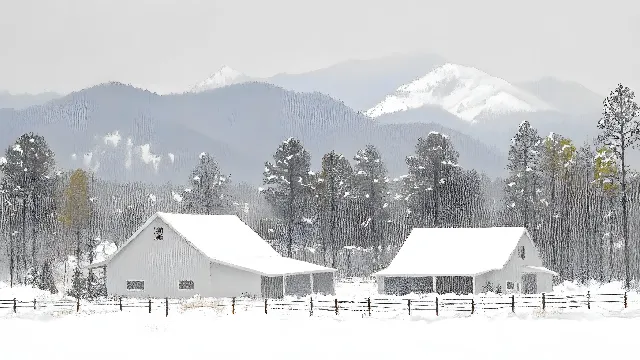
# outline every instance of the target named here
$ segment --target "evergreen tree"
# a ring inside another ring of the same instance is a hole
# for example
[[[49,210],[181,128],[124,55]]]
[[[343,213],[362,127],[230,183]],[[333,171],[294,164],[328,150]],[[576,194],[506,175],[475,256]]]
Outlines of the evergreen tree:
[[[604,101],[603,106],[603,114],[598,123],[598,128],[603,131],[597,139],[610,149],[620,161],[620,175],[622,218],[622,227],[624,246],[625,285],[629,290],[631,281],[630,267],[628,210],[627,177],[628,166],[627,159],[627,153],[628,149],[636,145],[640,139],[640,109],[637,103],[634,101],[635,95],[629,88],[619,84]]]
[[[50,260],[45,260],[42,269],[40,282],[39,280],[40,289],[48,291],[53,294],[57,294],[58,292],[57,287],[56,287]]]
[[[369,246],[373,247],[374,253],[374,270],[381,268],[381,253],[386,249],[383,232],[388,215],[387,207],[388,191],[388,181],[387,172],[378,150],[372,145],[368,145],[358,152],[354,158],[356,163],[354,167],[355,172],[354,181],[354,188],[358,201],[361,206],[360,212],[365,220],[359,225],[364,229]]]
[[[192,171],[190,181],[190,190],[184,193],[182,204],[183,202],[185,212],[193,214],[204,214],[208,215],[227,214],[231,211],[232,204],[228,189],[230,177],[222,174],[217,163],[212,156],[207,153],[200,154],[200,161],[197,167]]]
[[[72,280],[72,285],[71,289],[67,293],[67,295],[71,296],[77,299],[85,298],[87,288],[86,287],[86,280],[83,276],[82,272],[80,270],[78,266],[74,270]]]
[[[20,235],[19,247],[15,252],[17,268],[23,270],[25,277],[29,267],[29,261],[33,273],[37,272],[36,256],[37,244],[36,227],[43,213],[40,207],[40,201],[51,197],[50,186],[52,175],[55,165],[55,156],[42,136],[30,132],[21,136],[6,150],[4,159],[0,164],[0,171],[3,175],[4,188],[7,192],[9,198],[19,209],[19,225],[15,229]],[[27,231],[31,224],[31,256],[27,256]]]
[[[457,170],[458,154],[447,136],[436,132],[430,132],[426,138],[419,138],[416,148],[416,154],[405,158],[408,166],[408,175],[405,179],[405,192],[409,211],[414,225],[420,227],[430,226],[439,227],[442,223],[442,217],[443,199],[447,190],[454,190],[449,183]],[[457,196],[463,195],[457,192]]]
[[[286,238],[287,256],[292,258],[294,238],[301,235],[305,226],[304,220],[308,217],[312,196],[312,184],[310,172],[310,156],[298,139],[290,138],[280,145],[273,156],[274,162],[266,162],[265,166],[263,183],[270,186],[261,190],[277,216],[283,221],[286,231]]]
[[[526,227],[531,231],[535,229],[537,218],[537,211],[540,205],[539,201],[540,199],[539,188],[541,184],[538,165],[541,140],[536,130],[532,128],[528,121],[523,121],[520,125],[518,131],[512,140],[508,156],[509,163],[507,165],[510,175],[506,182],[506,193],[507,207],[511,209],[512,223]]]
[[[323,251],[323,263],[327,264],[327,247],[331,248],[332,267],[336,267],[338,250],[341,244],[341,239],[344,235],[345,222],[340,220],[341,214],[344,214],[347,209],[347,198],[351,196],[353,179],[353,170],[349,162],[344,156],[333,151],[329,153],[325,154],[322,160],[322,170],[319,176],[316,191],[318,195],[318,199],[320,214],[320,221]]]

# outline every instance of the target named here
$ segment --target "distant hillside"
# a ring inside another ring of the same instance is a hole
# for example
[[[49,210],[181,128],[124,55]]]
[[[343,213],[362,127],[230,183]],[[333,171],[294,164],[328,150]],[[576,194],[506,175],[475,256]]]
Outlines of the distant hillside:
[[[42,93],[38,94],[13,94],[6,92],[0,91],[0,109],[22,109],[30,106],[43,104],[51,100],[61,97],[59,94],[51,92]]]
[[[223,171],[232,175],[232,179],[257,184],[261,182],[264,162],[270,160],[280,142],[291,136],[301,139],[312,155],[314,166],[319,166],[321,156],[333,148],[350,158],[369,142],[380,148],[392,177],[406,172],[404,158],[413,152],[418,138],[433,130],[448,133],[460,151],[460,165],[475,168],[493,177],[503,172],[505,157],[497,150],[467,136],[439,125],[429,124],[378,124],[328,96],[317,93],[296,93],[263,83],[248,83],[229,86],[205,92],[162,96],[118,83],[110,83],[83,90],[45,104],[18,111],[10,110],[0,111],[0,122],[4,129],[0,134],[0,147],[5,148],[20,134],[31,130],[44,135],[56,153],[59,164],[65,167],[87,167],[95,169],[103,178],[121,181],[184,182],[201,151],[211,152],[219,161]]]

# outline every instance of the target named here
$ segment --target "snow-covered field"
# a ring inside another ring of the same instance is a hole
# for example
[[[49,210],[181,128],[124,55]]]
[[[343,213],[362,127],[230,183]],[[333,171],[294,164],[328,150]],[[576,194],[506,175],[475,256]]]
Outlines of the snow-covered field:
[[[180,359],[194,357],[215,357],[289,359],[363,358],[370,359],[408,358],[438,356],[448,359],[510,359],[611,358],[634,355],[631,344],[635,343],[635,333],[627,330],[640,326],[640,305],[635,304],[628,309],[603,312],[583,309],[569,312],[551,310],[544,313],[538,310],[522,312],[499,311],[473,314],[451,312],[437,317],[430,312],[409,315],[403,312],[383,317],[369,317],[353,313],[336,315],[329,310],[310,317],[308,311],[291,312],[273,311],[266,315],[260,311],[242,311],[239,305],[234,316],[215,307],[174,307],[167,318],[161,308],[154,308],[150,315],[143,307],[122,311],[53,311],[20,309],[15,315],[11,309],[0,309],[0,359],[121,359],[135,358]],[[371,283],[352,282],[337,284],[337,297],[343,299],[361,299],[375,294],[375,285]],[[624,293],[619,283],[600,285],[594,283],[587,287],[566,283],[554,288],[554,293],[583,294],[587,291],[594,293]],[[0,299],[19,298],[47,301],[61,299],[39,291],[22,287],[10,289],[0,284]]]
[[[70,316],[58,318],[11,318],[0,320],[0,358],[13,360],[28,359],[131,359],[135,358],[158,359],[224,358],[245,359],[401,359],[438,357],[444,359],[582,359],[634,358],[636,335],[631,329],[640,326],[640,318],[551,315],[545,318],[535,317],[500,316],[492,318],[479,316],[442,320],[405,317],[393,320],[383,320],[372,318],[345,320],[339,317],[329,318],[250,316],[216,316],[209,311],[193,311],[177,316],[165,318],[162,314],[122,313]]]

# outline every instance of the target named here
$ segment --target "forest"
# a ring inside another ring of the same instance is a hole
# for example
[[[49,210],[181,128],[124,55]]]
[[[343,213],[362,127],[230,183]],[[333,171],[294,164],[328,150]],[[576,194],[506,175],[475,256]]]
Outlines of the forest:
[[[5,266],[9,284],[28,284],[54,292],[65,290],[77,297],[101,295],[104,290],[97,275],[79,268],[81,263],[94,263],[96,246],[107,241],[119,246],[156,211],[200,214],[236,214],[283,255],[337,268],[341,276],[366,276],[387,265],[412,229],[418,227],[466,227],[525,226],[535,241],[545,266],[559,273],[558,280],[601,281],[622,280],[629,289],[640,277],[640,177],[628,165],[628,155],[640,142],[640,111],[631,90],[620,83],[604,101],[602,117],[596,125],[601,135],[591,143],[577,144],[563,134],[541,134],[525,120],[514,135],[508,155],[507,177],[494,179],[458,165],[458,153],[445,133],[430,132],[418,140],[413,154],[406,154],[406,175],[391,179],[377,148],[372,143],[354,154],[324,153],[320,169],[311,169],[311,156],[298,139],[290,138],[274,146],[274,153],[265,155],[263,174],[263,184],[260,188],[244,183],[234,183],[233,177],[218,166],[215,154],[201,153],[199,164],[183,184],[157,185],[106,181],[85,169],[63,170],[57,168],[55,155],[42,134],[26,133],[15,140],[0,159],[0,265]],[[53,270],[71,256],[76,259],[72,289],[60,289]]]

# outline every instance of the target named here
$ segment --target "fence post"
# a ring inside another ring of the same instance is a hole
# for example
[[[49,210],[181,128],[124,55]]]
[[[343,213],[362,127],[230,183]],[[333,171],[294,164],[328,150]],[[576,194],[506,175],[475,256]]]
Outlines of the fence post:
[[[474,314],[475,310],[475,303],[473,297],[471,300],[471,314]]]
[[[264,311],[266,315],[267,313],[267,298],[265,298],[264,301]]]
[[[122,297],[119,297],[119,310],[122,311],[123,309],[122,301]]]
[[[338,315],[338,299],[336,299],[338,298],[334,299],[335,310],[335,314]]]
[[[79,312],[80,304],[79,297],[77,297],[76,308],[77,312]]]
[[[314,298],[310,297],[310,316],[314,315],[313,314],[313,299]]]
[[[236,314],[235,313],[235,303],[236,299],[234,296],[232,299],[232,315]]]
[[[166,297],[165,300],[165,316],[168,317],[169,309],[168,297]]]
[[[13,312],[16,313],[17,311],[17,301],[15,297],[13,300]]]
[[[587,303],[588,309],[592,308],[590,306],[590,291],[588,291],[587,294]]]
[[[546,300],[545,293],[542,293],[542,310],[544,311],[546,308]]]
[[[625,292],[624,295],[624,307],[626,310],[627,306],[627,292]]]
[[[36,310],[36,299],[34,299],[33,302],[34,310]]]
[[[513,294],[511,297],[511,303],[512,313],[515,313],[515,297]]]
[[[150,314],[151,312],[151,299],[149,299],[148,302],[148,310]]]
[[[439,304],[438,297],[436,297],[435,302],[435,306],[436,316],[440,315],[439,314]]]
[[[408,313],[410,316],[411,314],[411,299],[407,299]]]
[[[368,316],[371,316],[371,301],[369,296],[367,299],[367,304]]]

